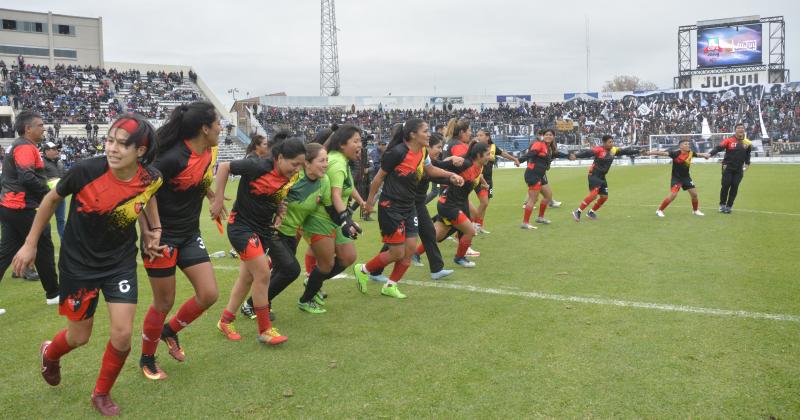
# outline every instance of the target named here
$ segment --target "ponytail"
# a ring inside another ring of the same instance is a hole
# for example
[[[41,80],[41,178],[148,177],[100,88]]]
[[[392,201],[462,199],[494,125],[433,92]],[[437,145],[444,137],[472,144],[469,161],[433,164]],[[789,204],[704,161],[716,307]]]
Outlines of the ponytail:
[[[465,157],[474,162],[479,155],[486,153],[489,149],[489,145],[485,143],[475,141],[471,143],[469,147]]]
[[[219,119],[214,105],[209,102],[203,101],[198,101],[188,104],[182,104],[175,108],[166,122],[156,131],[157,145],[160,154],[176,145],[179,141],[196,137],[200,132],[203,126],[211,126]]]
[[[361,134],[362,132],[360,128],[350,124],[345,124],[338,126],[335,124],[331,127],[332,133],[326,141],[324,145],[328,152],[335,151],[341,151],[342,147],[356,134]]]
[[[256,147],[260,145],[261,143],[265,138],[263,135],[258,134],[254,134],[251,138],[251,142],[248,145],[246,149],[246,155],[248,155],[255,152]]]
[[[411,134],[417,131],[425,122],[421,119],[413,118],[408,120],[403,124],[396,124],[393,129],[393,135],[387,147],[388,151],[397,145],[405,141],[410,140]]]

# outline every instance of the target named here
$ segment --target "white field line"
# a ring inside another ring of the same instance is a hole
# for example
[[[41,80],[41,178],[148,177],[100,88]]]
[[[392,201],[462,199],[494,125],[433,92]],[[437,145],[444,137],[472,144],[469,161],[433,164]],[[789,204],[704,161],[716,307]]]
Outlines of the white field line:
[[[506,296],[514,296],[535,299],[621,307],[625,307],[656,310],[670,312],[676,312],[755,319],[764,319],[778,321],[800,322],[800,316],[785,314],[777,314],[736,310],[721,309],[671,304],[640,302],[606,298],[597,298],[563,295],[548,293],[507,290],[495,288],[487,288],[441,281],[434,282],[403,279],[401,283],[417,286],[457,290],[478,293]],[[214,269],[238,271],[238,266],[214,265]],[[353,275],[334,278],[353,280]]]
[[[697,313],[706,315],[727,316],[756,319],[764,319],[780,321],[800,322],[800,316],[784,314],[775,314],[737,310],[731,310],[710,308],[668,304],[652,303],[603,298],[595,298],[554,294],[538,292],[515,291],[492,288],[486,288],[454,283],[406,280],[401,283],[419,286],[448,289],[452,289],[477,293],[521,297],[546,300],[624,307],[638,308],[672,312]]]
[[[760,210],[745,209],[734,207],[733,212],[740,212],[758,214],[786,216],[800,217],[800,213],[781,212]],[[638,207],[657,208],[659,204],[622,204],[608,203],[603,207]],[[492,203],[491,206],[496,207],[522,207],[522,200],[520,200],[520,204],[506,204]],[[573,209],[573,207],[569,207],[565,201],[561,208]],[[716,204],[707,212],[717,212]],[[555,209],[548,209],[548,212],[553,210]],[[575,202],[576,206],[580,202]],[[674,205],[670,207],[671,209]],[[538,209],[538,202],[537,207]]]

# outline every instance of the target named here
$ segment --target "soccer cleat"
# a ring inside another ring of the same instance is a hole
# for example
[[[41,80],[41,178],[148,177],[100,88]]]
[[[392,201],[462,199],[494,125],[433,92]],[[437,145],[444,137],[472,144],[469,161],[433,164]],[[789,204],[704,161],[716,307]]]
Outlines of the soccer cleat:
[[[587,214],[588,217],[592,220],[597,220],[597,216],[596,213],[592,210],[590,210]]]
[[[558,201],[551,201],[548,206],[551,208],[560,208],[562,204],[562,202]]]
[[[59,384],[61,379],[60,370],[60,364],[59,360],[53,361],[47,359],[45,355],[47,348],[52,342],[48,340],[43,342],[40,347],[40,367],[42,376],[47,383],[52,386],[55,386]]]
[[[367,284],[369,279],[369,275],[363,271],[364,267],[364,264],[357,264],[353,266],[353,270],[356,281],[357,288],[362,294],[366,294],[367,290]]]
[[[443,269],[435,273],[431,273],[431,279],[434,280],[438,280],[443,278],[453,273],[455,271],[453,270],[447,269]]]
[[[448,240],[454,242],[456,242],[457,244],[458,240],[454,237],[452,236],[448,236],[447,239]]]
[[[726,208],[726,206],[724,205],[720,205],[719,207],[719,211],[720,213],[724,213]]]
[[[383,286],[381,290],[381,295],[395,298],[400,299],[404,299],[408,297],[401,292],[396,284],[388,284]]]
[[[539,228],[528,223],[524,223],[520,225],[520,228],[526,230],[535,230]]]
[[[0,315],[2,315],[6,313],[6,310],[4,308],[0,308]]]
[[[167,335],[164,330],[162,330],[161,339],[168,347],[168,351],[169,355],[179,362],[185,361],[186,357],[184,351],[180,345],[179,340],[177,334]]]
[[[692,213],[693,215],[698,216],[704,216],[704,213],[699,210],[694,210]]]
[[[482,254],[480,252],[475,250],[470,247],[469,247],[465,255],[469,257],[478,257]]]
[[[421,260],[420,255],[415,253],[412,257],[411,260],[413,265],[419,267],[424,267],[424,265]]]
[[[731,214],[732,212],[732,208],[726,206],[724,210],[723,211],[724,214]]]
[[[234,249],[230,249],[229,252],[230,257],[234,259],[238,259],[238,255]]]
[[[369,274],[369,279],[373,281],[385,283],[389,280],[388,277],[383,274],[375,275]]]
[[[27,268],[23,275],[24,280],[29,281],[39,281],[40,277],[37,271],[30,267],[28,268]]]
[[[240,311],[242,315],[250,319],[256,319],[256,315],[254,310],[252,306],[247,303],[249,302],[245,301],[240,307]]]
[[[142,370],[143,374],[147,379],[154,380],[162,380],[167,378],[167,374],[161,369],[155,360],[155,356],[148,356],[142,355],[140,359],[139,365]]]
[[[59,296],[57,296],[53,298],[46,298],[46,304],[49,305],[57,305],[60,303],[59,298]]]
[[[121,411],[119,406],[114,403],[109,394],[95,394],[93,393],[91,398],[92,404],[97,411],[104,416],[119,416]]]
[[[313,314],[322,314],[327,312],[326,309],[319,307],[313,300],[308,302],[298,302],[298,308],[303,311]]]
[[[237,332],[235,326],[231,323],[222,322],[221,320],[218,320],[217,325],[218,330],[230,340],[233,341],[238,341],[241,339],[241,335]]]
[[[664,218],[665,216],[664,212],[660,209],[656,211],[656,215],[661,218]]]
[[[550,224],[551,222],[550,220],[543,217],[538,217],[535,219],[535,223],[544,224]]]
[[[581,218],[581,210],[577,209],[571,213],[573,218],[576,222],[580,222]]]
[[[265,331],[257,337],[258,341],[264,344],[273,345],[277,345],[282,343],[288,340],[288,337],[282,335],[278,332],[276,328],[272,327]]]
[[[474,262],[470,261],[465,257],[459,257],[461,258],[456,257],[458,258],[454,258],[454,263],[462,267],[467,268],[473,268],[477,265]]]
[[[325,299],[322,294],[323,293],[317,292],[313,297],[313,302],[317,304],[319,306],[323,306],[326,304]]]

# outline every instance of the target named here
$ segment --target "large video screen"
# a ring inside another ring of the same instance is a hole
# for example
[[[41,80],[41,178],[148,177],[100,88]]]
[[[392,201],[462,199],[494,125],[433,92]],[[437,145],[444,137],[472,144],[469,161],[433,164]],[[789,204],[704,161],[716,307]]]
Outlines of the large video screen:
[[[699,29],[697,35],[697,67],[717,67],[762,64],[762,24],[751,24],[737,26]]]

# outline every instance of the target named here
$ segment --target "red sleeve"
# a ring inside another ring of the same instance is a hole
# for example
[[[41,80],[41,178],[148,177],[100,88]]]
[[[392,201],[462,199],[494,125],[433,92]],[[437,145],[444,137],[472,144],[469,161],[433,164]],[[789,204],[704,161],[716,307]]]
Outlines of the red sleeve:
[[[43,162],[36,147],[32,145],[24,144],[13,148],[13,155],[16,165],[19,169],[26,170],[39,169],[43,168]]]
[[[720,146],[726,149],[727,149],[729,144],[731,140],[731,138],[725,138],[720,144]]]
[[[602,154],[605,149],[601,146],[596,146],[591,149],[593,154],[597,155]]]
[[[466,155],[468,151],[468,145],[464,143],[460,143],[452,147],[451,151],[451,155],[453,156],[457,156],[462,157]]]

